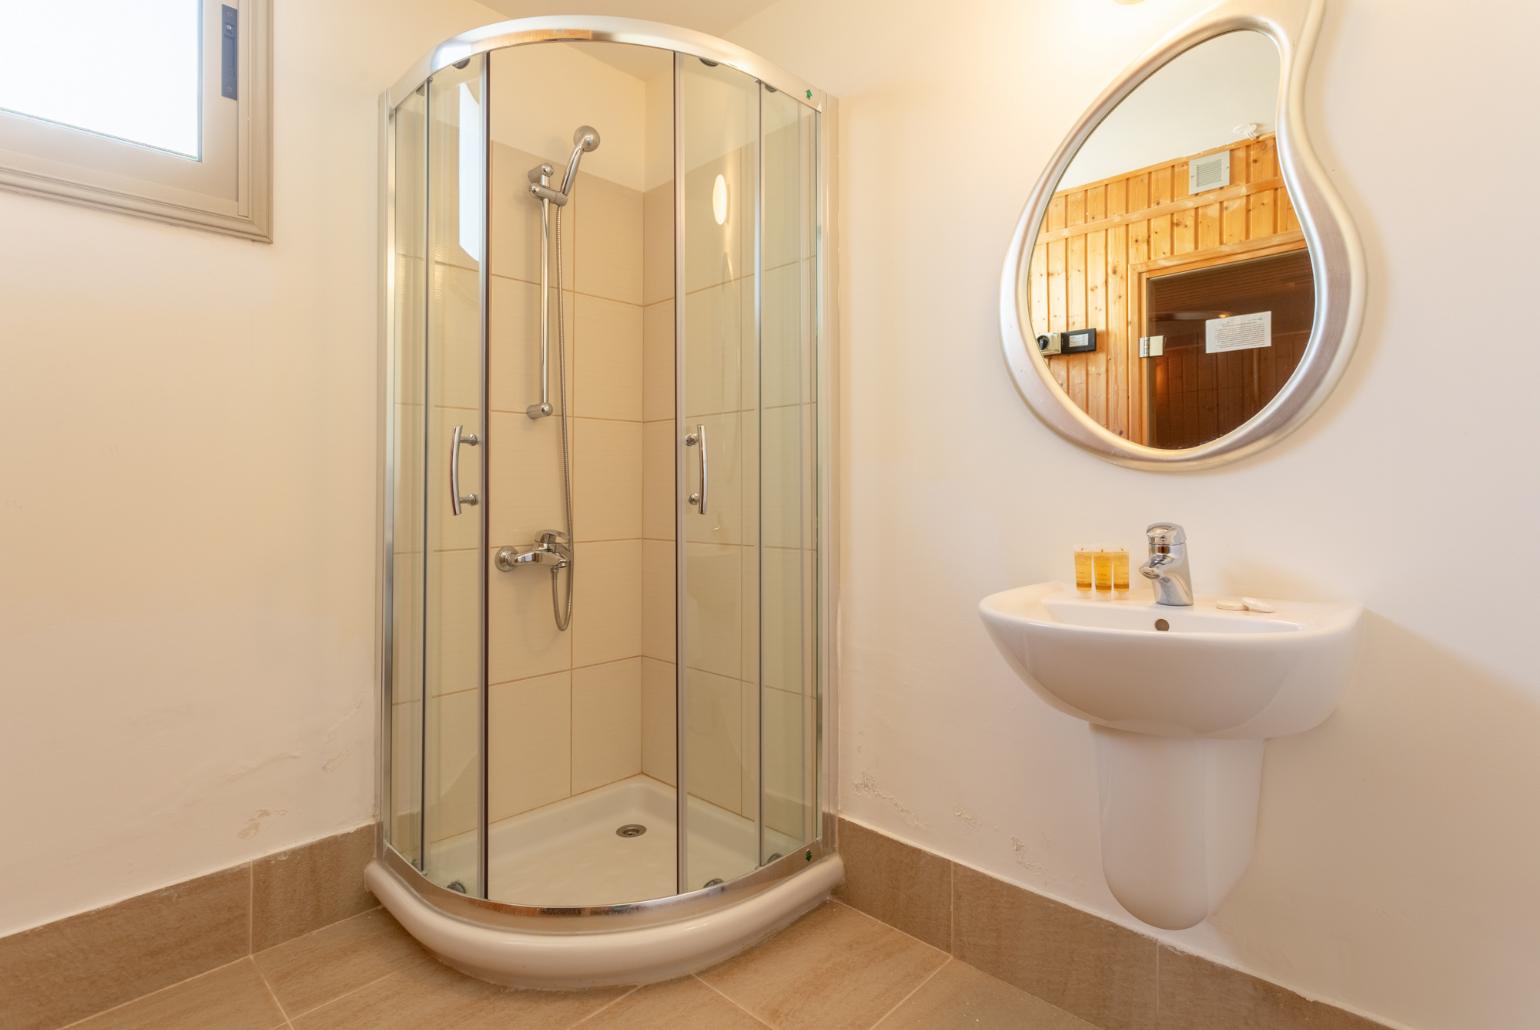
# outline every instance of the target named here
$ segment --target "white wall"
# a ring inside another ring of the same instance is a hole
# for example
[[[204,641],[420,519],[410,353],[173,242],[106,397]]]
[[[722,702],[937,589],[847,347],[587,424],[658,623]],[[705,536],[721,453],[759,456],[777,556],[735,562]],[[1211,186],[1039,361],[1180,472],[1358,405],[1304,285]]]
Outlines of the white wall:
[[[1211,40],[1179,56],[1142,83],[1110,113],[1079,151],[1060,182],[1059,189],[1081,185],[1229,143],[1244,137],[1236,128],[1254,123],[1262,133],[1274,131],[1280,66],[1277,49],[1268,37],[1256,32],[1232,32]]]
[[[974,609],[985,594],[1069,573],[1075,545],[1142,546],[1146,521],[1173,517],[1188,526],[1200,589],[1363,601],[1368,608],[1364,670],[1335,717],[1313,733],[1269,744],[1256,863],[1210,923],[1163,938],[1315,995],[1424,1030],[1503,1030],[1540,1024],[1534,957],[1540,953],[1540,680],[1532,655],[1540,497],[1534,386],[1540,363],[1525,299],[1532,295],[1534,218],[1505,181],[1540,162],[1528,99],[1511,88],[1511,68],[1528,66],[1540,20],[1533,6],[1490,0],[1454,5],[1338,0],[1329,9],[1308,102],[1324,158],[1358,219],[1368,254],[1371,293],[1361,347],[1336,394],[1304,429],[1256,460],[1198,475],[1123,471],[1061,443],[1021,405],[1000,358],[996,313],[1000,261],[1025,195],[1064,133],[1108,79],[1197,4],[1164,0],[1126,8],[1105,0],[964,0],[941,17],[921,0],[785,0],[733,31],[734,39],[841,96],[840,262],[844,376],[841,802],[847,815],[985,870],[1126,922],[1100,877],[1092,749],[1086,728],[1031,698],[990,646]],[[1476,155],[1500,180],[1478,190],[1455,183],[1450,154]]]
[[[0,935],[360,824],[373,813],[375,712],[374,662],[377,95],[439,39],[498,17],[472,1],[276,0],[275,9],[276,241],[271,246],[0,192],[0,391],[0,709]]]

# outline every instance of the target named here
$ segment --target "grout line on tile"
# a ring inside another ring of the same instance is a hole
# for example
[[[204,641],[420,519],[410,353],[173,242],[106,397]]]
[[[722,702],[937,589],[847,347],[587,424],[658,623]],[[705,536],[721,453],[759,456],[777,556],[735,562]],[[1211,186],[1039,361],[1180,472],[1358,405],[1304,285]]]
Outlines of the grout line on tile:
[[[880,1017],[872,1026],[872,1030],[876,1030],[884,1022],[902,1007],[945,968],[956,959],[948,955],[945,960],[926,976],[910,991],[906,994],[891,1008]]]
[[[691,974],[693,979],[702,984],[727,1002],[735,1008],[744,1013],[763,1026],[771,1027],[771,1025],[755,1013],[746,1008],[714,985],[707,981],[698,974]]]
[[[261,952],[253,953],[253,958],[294,942],[330,929],[349,921],[356,920],[375,912],[382,910],[383,906],[376,904],[370,908],[342,919],[331,922],[268,947]]]
[[[641,989],[642,985],[636,985],[589,1014],[581,1018],[575,1023],[569,1025],[569,1030],[582,1026],[636,993]]]
[[[254,955],[254,930],[255,910],[254,897],[255,861],[250,861],[246,863],[248,874],[248,939],[247,956]]]
[[[275,992],[265,973],[253,959],[253,965],[267,992],[283,1018],[285,1026],[292,1026],[288,1014]]]
[[[334,1003],[375,985],[398,974],[399,970],[394,969],[389,972],[350,989],[308,1009],[295,1013],[292,1018],[297,1019],[311,1014]]]
[[[190,981],[251,959],[249,954],[231,962],[211,968],[155,990],[128,999],[119,1003],[88,1014],[70,1022],[59,1026],[56,1030],[66,1030],[96,1018],[182,986]]]

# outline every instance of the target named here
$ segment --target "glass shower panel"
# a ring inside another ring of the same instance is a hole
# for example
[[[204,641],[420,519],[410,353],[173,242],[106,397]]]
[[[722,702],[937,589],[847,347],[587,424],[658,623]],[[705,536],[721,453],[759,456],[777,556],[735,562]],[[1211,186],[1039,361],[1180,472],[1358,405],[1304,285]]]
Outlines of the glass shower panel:
[[[486,448],[483,265],[485,255],[486,167],[483,56],[441,71],[428,84],[427,360],[425,366],[425,525],[427,546],[424,603],[424,872],[436,883],[474,895],[483,894],[484,840],[485,597],[488,559],[482,467]]]
[[[815,654],[817,601],[816,448],[816,380],[814,363],[817,239],[816,173],[817,113],[784,94],[762,88],[762,239],[758,399],[759,421],[759,606],[762,836],[758,852],[763,863],[790,852],[816,837],[817,680]]]
[[[676,58],[677,167],[679,215],[683,237],[679,417],[679,610],[681,647],[680,712],[684,820],[681,827],[680,888],[687,891],[749,872],[758,864],[757,748],[759,721],[756,596],[758,527],[752,485],[758,478],[756,385],[759,87],[757,81],[735,70],[679,54]]]
[[[393,476],[391,503],[391,681],[389,721],[390,754],[386,832],[391,846],[412,864],[420,865],[422,852],[423,634],[423,593],[425,578],[424,474],[426,331],[425,267],[427,154],[426,86],[404,100],[394,115],[393,192],[392,315],[391,453]]]

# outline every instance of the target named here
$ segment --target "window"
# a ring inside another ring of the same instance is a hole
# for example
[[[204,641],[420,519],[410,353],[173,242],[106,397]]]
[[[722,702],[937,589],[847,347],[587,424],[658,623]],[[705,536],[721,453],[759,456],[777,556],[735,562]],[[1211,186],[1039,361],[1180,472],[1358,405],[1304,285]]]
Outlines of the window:
[[[66,3],[11,3],[0,0],[0,185],[262,240],[270,240],[270,0],[70,0]]]

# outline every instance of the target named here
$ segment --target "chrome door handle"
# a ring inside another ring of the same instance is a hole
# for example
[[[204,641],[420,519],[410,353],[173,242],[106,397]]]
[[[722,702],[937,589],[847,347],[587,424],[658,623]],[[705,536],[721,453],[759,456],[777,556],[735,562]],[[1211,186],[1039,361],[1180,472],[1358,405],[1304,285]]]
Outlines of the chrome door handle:
[[[699,469],[699,491],[688,496],[688,503],[698,507],[698,514],[705,515],[708,509],[707,501],[709,489],[708,451],[704,424],[697,424],[695,433],[687,434],[684,441],[687,446],[700,446]]]
[[[450,461],[449,466],[449,484],[452,516],[459,517],[462,505],[473,506],[479,504],[479,496],[475,493],[464,495],[460,494],[460,476],[459,469],[460,449],[462,444],[477,446],[481,442],[475,433],[464,433],[462,425],[455,425],[452,432]]]

